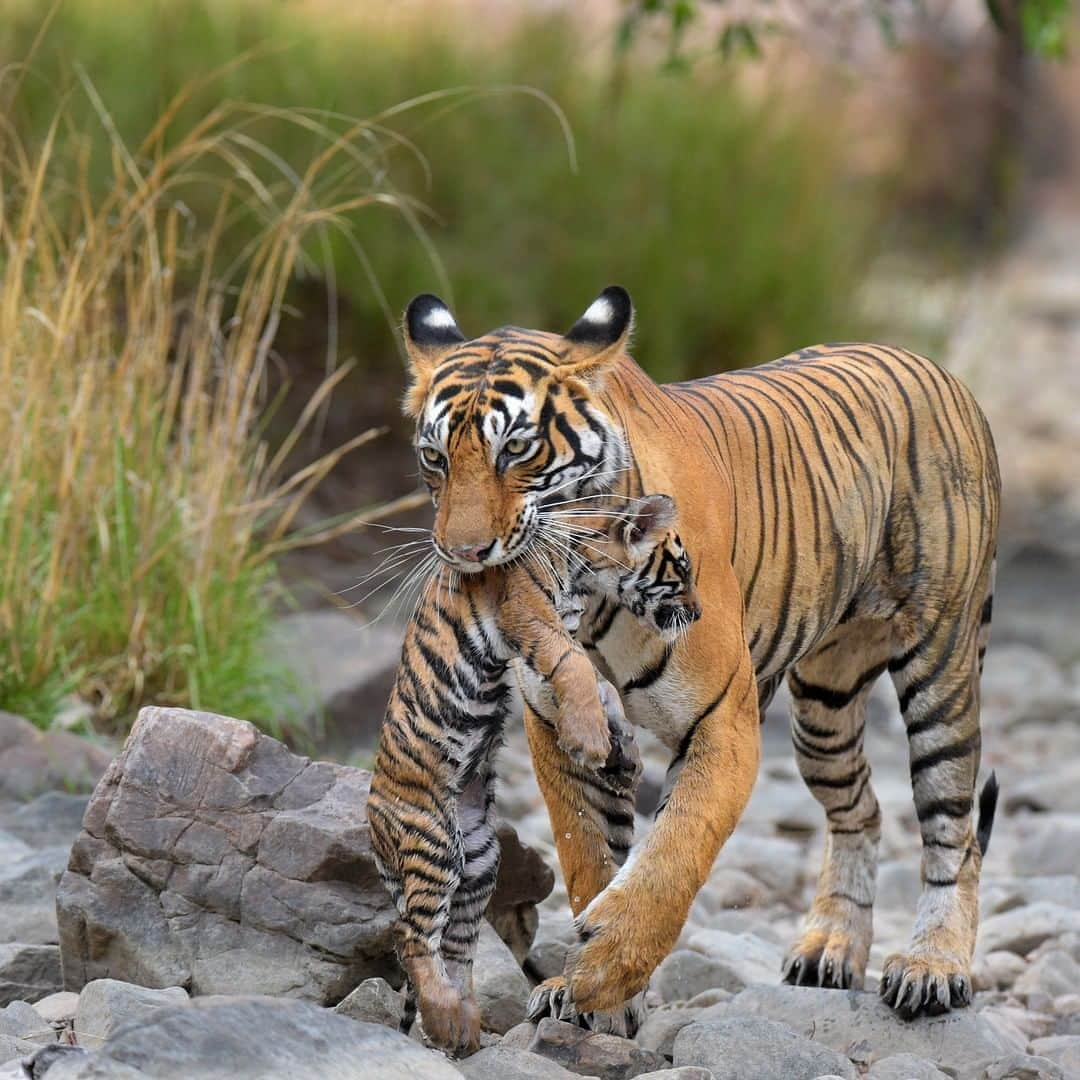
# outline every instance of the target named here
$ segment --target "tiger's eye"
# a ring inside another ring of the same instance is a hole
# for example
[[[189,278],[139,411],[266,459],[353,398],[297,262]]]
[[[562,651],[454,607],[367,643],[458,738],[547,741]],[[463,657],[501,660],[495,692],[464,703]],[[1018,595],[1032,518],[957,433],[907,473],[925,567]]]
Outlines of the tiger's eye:
[[[430,447],[423,447],[420,451],[420,455],[424,463],[432,467],[437,467],[441,465],[444,456],[438,451]]]
[[[504,450],[509,453],[516,456],[525,452],[529,445],[529,441],[523,438],[517,437],[507,440],[504,446]]]

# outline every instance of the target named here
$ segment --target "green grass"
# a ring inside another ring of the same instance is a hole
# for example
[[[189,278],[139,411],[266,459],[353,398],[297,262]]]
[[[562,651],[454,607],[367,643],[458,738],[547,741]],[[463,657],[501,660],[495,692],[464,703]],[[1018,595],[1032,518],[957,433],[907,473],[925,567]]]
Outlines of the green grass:
[[[250,52],[250,58],[207,82],[178,114],[178,132],[222,99],[328,111],[309,116],[334,124],[327,113],[374,116],[418,95],[466,87],[473,89],[385,118],[414,148],[381,140],[367,165],[392,169],[396,190],[417,200],[415,222],[395,212],[365,212],[361,243],[340,236],[331,245],[335,284],[344,297],[347,344],[365,366],[397,362],[393,322],[411,295],[426,289],[448,294],[466,331],[478,332],[507,321],[556,329],[567,327],[602,286],[616,280],[630,288],[639,309],[637,354],[657,377],[673,378],[757,362],[812,341],[855,336],[860,330],[851,297],[862,273],[873,219],[865,200],[842,180],[845,154],[826,110],[765,97],[751,103],[722,68],[675,78],[644,64],[615,80],[608,45],[565,17],[527,15],[486,30],[431,13],[424,21],[367,17],[325,3],[299,7],[239,0],[65,0],[42,37],[14,121],[27,134],[43,132],[59,98],[71,92],[76,113],[90,110],[77,86],[76,64],[99,93],[125,140],[137,145],[177,90]],[[316,132],[262,117],[246,129],[279,161],[301,171],[322,139]],[[0,60],[26,56],[43,22],[39,5],[5,0]],[[552,106],[514,86],[535,88],[564,110],[577,146],[576,173]],[[91,146],[91,177],[109,177],[109,148],[99,141]],[[358,163],[350,179],[359,194],[386,183]],[[209,209],[192,195],[195,221],[205,224]],[[265,177],[277,171],[269,159],[256,165]]]

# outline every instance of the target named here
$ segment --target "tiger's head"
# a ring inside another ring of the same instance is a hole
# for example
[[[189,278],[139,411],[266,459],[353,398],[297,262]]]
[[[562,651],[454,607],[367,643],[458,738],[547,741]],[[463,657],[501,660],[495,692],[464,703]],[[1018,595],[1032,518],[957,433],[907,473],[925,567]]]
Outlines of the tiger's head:
[[[649,624],[668,642],[672,642],[701,617],[702,609],[696,593],[692,563],[675,527],[677,514],[674,500],[665,494],[649,494],[618,509],[613,509],[611,521],[602,537],[592,537],[583,551],[589,562],[588,573],[579,575],[579,584],[588,590],[603,593],[625,607],[637,618]]]
[[[444,302],[426,293],[410,302],[404,317],[404,337],[412,381],[405,398],[405,412],[416,420],[415,445],[421,472],[436,508],[432,539],[440,557],[458,571],[473,572],[518,558],[544,533],[552,546],[564,543],[570,534],[561,508],[582,497],[606,492],[630,459],[623,434],[596,401],[605,376],[622,352],[632,329],[633,307],[623,288],[609,286],[565,335],[506,327],[468,341]]]

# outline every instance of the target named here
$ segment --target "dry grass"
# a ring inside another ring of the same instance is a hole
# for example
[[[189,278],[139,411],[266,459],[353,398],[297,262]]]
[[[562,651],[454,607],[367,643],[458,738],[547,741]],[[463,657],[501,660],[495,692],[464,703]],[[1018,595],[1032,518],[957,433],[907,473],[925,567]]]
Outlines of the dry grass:
[[[0,460],[0,706],[48,724],[62,696],[75,690],[94,704],[100,726],[117,728],[146,700],[212,708],[277,728],[285,719],[275,711],[283,677],[261,654],[273,598],[275,553],[315,538],[289,532],[303,500],[338,459],[376,437],[368,430],[296,475],[282,476],[281,462],[345,371],[330,358],[328,377],[284,446],[272,453],[260,435],[268,408],[266,378],[289,281],[299,271],[314,271],[332,230],[362,252],[354,230],[357,212],[381,202],[415,220],[416,208],[394,193],[377,158],[390,135],[377,122],[325,124],[306,113],[222,105],[181,136],[164,137],[183,101],[173,102],[139,148],[125,147],[87,80],[82,89],[98,106],[99,131],[73,132],[62,109],[43,141],[27,146],[0,120],[0,438],[6,451]],[[302,176],[275,161],[251,134],[254,124],[298,124],[321,143]],[[111,153],[112,183],[104,198],[91,199],[86,170],[92,144]],[[184,192],[197,186],[204,206],[208,183],[217,187],[214,218],[193,222]],[[246,245],[238,258],[231,234],[242,220]],[[352,520],[332,523],[330,533],[354,527]],[[263,225],[251,242],[253,212]]]

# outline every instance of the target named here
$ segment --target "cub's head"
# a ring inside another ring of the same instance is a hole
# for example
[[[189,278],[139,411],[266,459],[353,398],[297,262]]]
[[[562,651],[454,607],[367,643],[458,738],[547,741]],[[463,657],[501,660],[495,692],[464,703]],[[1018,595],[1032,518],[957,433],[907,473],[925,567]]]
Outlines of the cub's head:
[[[556,547],[566,542],[565,507],[580,497],[607,491],[629,460],[623,435],[596,398],[604,380],[622,354],[631,330],[633,311],[629,295],[621,287],[606,288],[565,335],[506,327],[468,341],[444,302],[428,294],[413,299],[404,316],[404,338],[412,377],[404,408],[416,421],[415,444],[421,472],[437,508],[432,539],[441,558],[456,569],[468,572],[514,560],[542,537]]]
[[[658,631],[666,641],[673,641],[701,617],[701,608],[695,589],[692,563],[676,530],[676,507],[672,497],[652,493],[615,511],[604,540],[591,540],[585,553],[591,565],[595,589],[609,596]]]

